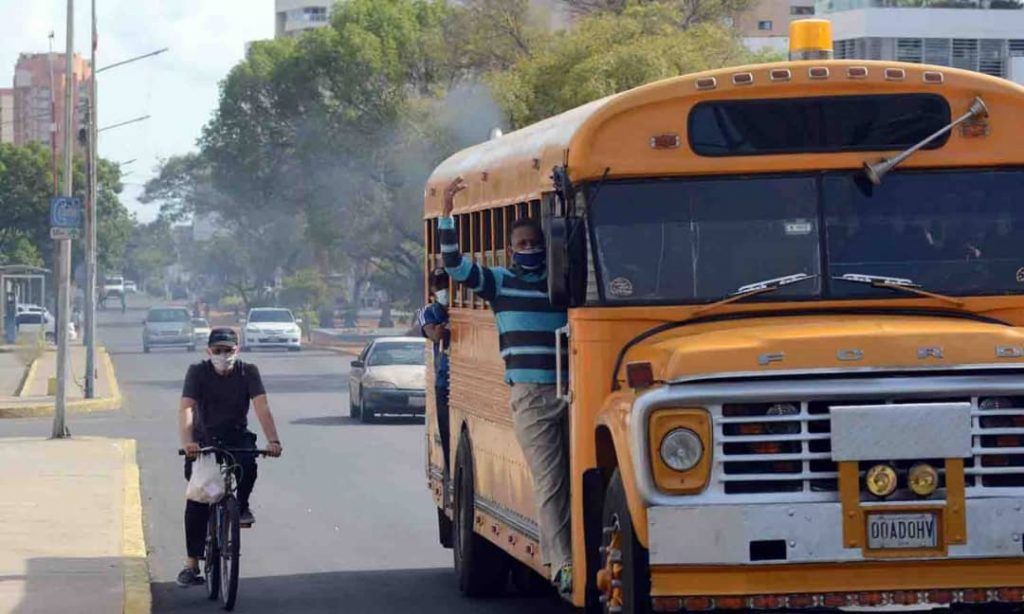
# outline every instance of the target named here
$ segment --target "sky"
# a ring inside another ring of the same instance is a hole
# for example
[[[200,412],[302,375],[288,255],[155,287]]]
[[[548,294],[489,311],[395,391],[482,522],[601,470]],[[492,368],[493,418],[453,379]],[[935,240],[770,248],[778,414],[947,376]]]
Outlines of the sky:
[[[244,55],[245,42],[272,38],[274,27],[274,0],[96,0],[98,28],[97,65],[101,67],[165,47],[171,48],[166,53],[102,73],[98,81],[99,127],[150,114],[150,120],[104,132],[99,141],[99,155],[116,162],[136,161],[124,167],[125,190],[121,201],[143,221],[151,221],[158,213],[158,205],[143,205],[136,200],[145,182],[152,177],[161,159],[195,150],[195,141],[217,105],[219,83]],[[54,51],[64,52],[67,0],[0,0],[0,87],[11,87],[15,63],[21,52],[47,52],[50,32],[55,32]],[[88,58],[90,34],[90,0],[75,0],[75,50]]]

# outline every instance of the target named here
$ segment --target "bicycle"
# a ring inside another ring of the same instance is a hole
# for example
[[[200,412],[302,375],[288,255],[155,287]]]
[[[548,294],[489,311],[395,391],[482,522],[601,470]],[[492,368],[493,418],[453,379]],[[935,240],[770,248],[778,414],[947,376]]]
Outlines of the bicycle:
[[[269,454],[268,450],[254,449],[233,449],[208,446],[200,448],[199,454],[215,454],[225,482],[225,494],[218,502],[210,504],[211,510],[204,554],[203,569],[208,599],[213,600],[220,598],[224,610],[231,611],[234,607],[237,597],[240,549],[240,508],[236,497],[235,468],[238,466],[234,455],[247,454],[265,456]],[[185,450],[179,448],[178,455],[185,455]]]

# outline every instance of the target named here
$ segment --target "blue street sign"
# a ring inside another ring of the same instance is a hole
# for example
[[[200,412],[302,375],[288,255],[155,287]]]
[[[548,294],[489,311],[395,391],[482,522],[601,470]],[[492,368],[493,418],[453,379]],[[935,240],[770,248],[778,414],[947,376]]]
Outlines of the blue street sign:
[[[81,228],[83,217],[83,209],[81,199],[77,198],[63,197],[52,197],[50,203],[50,225],[54,228]]]

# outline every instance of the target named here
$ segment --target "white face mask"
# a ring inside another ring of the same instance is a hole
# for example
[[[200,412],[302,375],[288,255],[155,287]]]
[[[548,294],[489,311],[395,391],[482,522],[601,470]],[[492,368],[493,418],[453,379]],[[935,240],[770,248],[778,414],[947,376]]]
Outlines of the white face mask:
[[[447,289],[435,291],[435,298],[436,302],[443,306],[447,307],[449,303],[449,292]]]
[[[211,361],[216,371],[223,373],[231,370],[233,367],[237,359],[237,353],[233,353],[227,354],[215,354],[211,355]]]

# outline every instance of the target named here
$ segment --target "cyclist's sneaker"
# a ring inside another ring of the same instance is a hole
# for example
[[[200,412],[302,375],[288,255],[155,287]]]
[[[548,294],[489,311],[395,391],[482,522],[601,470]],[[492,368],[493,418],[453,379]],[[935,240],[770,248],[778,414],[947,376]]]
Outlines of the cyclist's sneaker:
[[[176,582],[179,587],[186,588],[205,584],[204,583],[204,579],[202,578],[198,569],[187,566],[178,574]]]
[[[254,523],[254,516],[249,508],[246,507],[240,510],[239,519],[240,525],[250,525]]]

